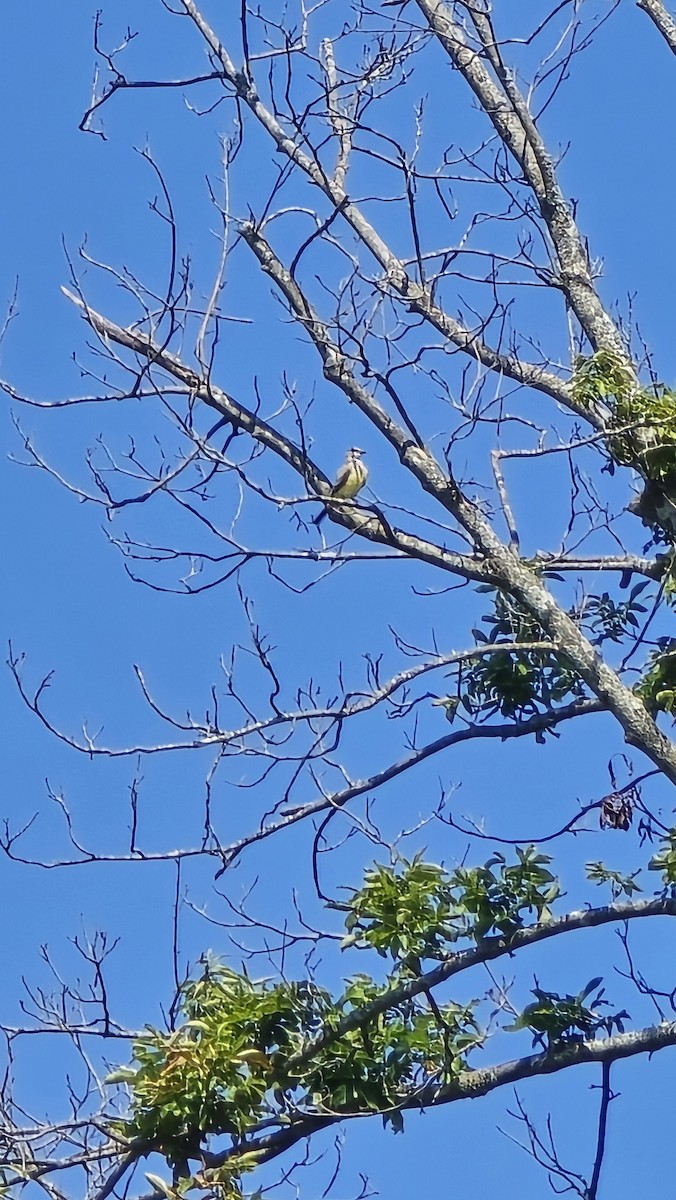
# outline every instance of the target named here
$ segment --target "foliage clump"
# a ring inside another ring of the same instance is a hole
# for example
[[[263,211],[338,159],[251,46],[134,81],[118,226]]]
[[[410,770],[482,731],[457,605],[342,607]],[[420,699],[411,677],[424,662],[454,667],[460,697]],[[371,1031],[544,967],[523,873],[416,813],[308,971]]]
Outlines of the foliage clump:
[[[491,933],[509,938],[524,925],[524,913],[534,914],[538,921],[550,919],[550,906],[560,894],[558,881],[548,868],[551,859],[530,846],[524,849],[517,848],[517,863],[509,865],[504,855],[496,853],[482,866],[457,869],[449,874],[440,867],[423,861],[418,855],[410,863],[403,860],[397,867],[376,865],[366,873],[363,886],[351,896],[346,925],[349,933],[342,945],[373,948],[382,956],[388,955],[410,969],[419,970],[423,959],[442,959],[447,957],[451,944],[462,938],[479,942]]]
[[[492,592],[493,611],[482,617],[482,623],[489,627],[487,632],[479,628],[472,629],[472,633],[479,647],[491,648],[490,653],[481,654],[469,667],[465,664],[458,668],[457,693],[439,698],[435,703],[445,709],[447,718],[452,724],[463,711],[474,721],[498,715],[519,722],[586,695],[585,685],[562,651],[546,645],[549,640],[540,624],[513,598],[501,591],[482,586],[478,590]],[[629,634],[634,636],[647,609],[639,599],[651,582],[643,580],[633,586],[625,599],[616,601],[607,591],[587,594],[579,608],[571,608],[567,614],[583,628],[593,645],[598,647],[609,641],[619,645]],[[545,730],[536,731],[536,740],[543,742]],[[556,572],[544,569],[547,574],[557,578]]]
[[[607,883],[610,887],[612,899],[617,900],[623,895],[631,898],[636,892],[640,892],[642,888],[636,881],[640,873],[640,869],[627,874],[609,868],[600,860],[586,863],[586,872],[587,878],[598,886]]]
[[[592,594],[586,597],[582,613],[583,623],[588,634],[592,645],[597,646],[609,641],[619,645],[629,632],[637,632],[641,615],[647,612],[646,606],[639,602],[639,597],[650,584],[648,580],[643,580],[633,586],[626,599],[620,601],[616,600],[606,591],[599,594]]]
[[[393,963],[384,984],[363,973],[350,978],[338,998],[310,981],[257,982],[217,961],[207,959],[201,977],[187,982],[180,991],[178,1027],[170,1032],[151,1029],[133,1044],[134,1063],[111,1074],[109,1082],[127,1083],[131,1093],[131,1116],[116,1126],[118,1133],[141,1141],[176,1162],[199,1155],[201,1144],[211,1135],[229,1135],[242,1154],[235,1156],[242,1171],[256,1165],[243,1139],[262,1122],[290,1123],[296,1115],[378,1113],[397,1130],[403,1127],[402,1109],[434,1079],[446,1081],[469,1069],[467,1055],[485,1040],[475,1015],[476,1002],[432,1004],[425,995],[389,995],[405,979],[417,976],[430,961],[448,959],[459,937],[478,943],[491,933],[508,939],[524,925],[527,912],[545,921],[560,887],[547,867],[550,860],[530,847],[517,851],[518,862],[511,865],[498,853],[482,866],[449,872],[418,857],[392,866],[374,865],[346,905],[344,948],[374,949]],[[233,1160],[229,1160],[228,1179],[233,1184]],[[321,1032],[320,1045],[306,1052]]]
[[[619,464],[638,467],[646,478],[662,485],[664,490],[673,494],[676,489],[676,393],[662,384],[656,384],[653,388],[637,390],[618,397],[615,405],[614,422],[619,427],[625,427],[611,442],[612,455]]]
[[[174,1160],[196,1154],[203,1140],[212,1134],[228,1134],[237,1142],[263,1119],[291,1120],[293,1112],[381,1112],[397,1129],[401,1124],[400,1106],[433,1075],[447,1079],[467,1067],[466,1054],[483,1041],[471,1004],[429,1005],[417,996],[381,1001],[404,978],[419,974],[426,962],[448,958],[459,937],[479,942],[491,933],[508,939],[523,925],[526,912],[546,921],[560,889],[548,868],[549,858],[529,847],[517,851],[517,862],[511,865],[498,853],[482,866],[447,871],[418,857],[392,866],[374,865],[346,905],[344,947],[370,948],[392,960],[392,971],[383,985],[364,973],[351,978],[337,999],[311,981],[258,982],[208,958],[200,978],[186,982],[179,996],[179,1027],[169,1033],[151,1029],[133,1045],[134,1065],[117,1070],[108,1081],[126,1083],[131,1089],[131,1116],[117,1131],[145,1142]],[[374,1016],[343,1030],[341,1024],[352,1014],[372,1008]],[[324,1043],[308,1057],[307,1045],[323,1030]]]
[[[525,1008],[512,1025],[507,1027],[511,1032],[529,1028],[534,1032],[533,1045],[542,1044],[551,1049],[562,1044],[593,1038],[598,1031],[603,1030],[610,1036],[615,1030],[622,1033],[624,1029],[624,1021],[630,1015],[625,1011],[603,1015],[597,1010],[609,1004],[603,999],[604,989],[600,989],[602,977],[596,977],[588,982],[584,989],[576,995],[567,994],[562,996],[536,987],[531,990],[537,999]],[[584,1003],[593,991],[597,993],[588,1005]]]
[[[127,1136],[138,1137],[164,1150],[194,1151],[194,1142],[212,1133],[229,1133],[238,1137],[263,1114],[268,1083],[275,1073],[275,1058],[297,1046],[299,1037],[311,1035],[332,1009],[328,995],[312,983],[259,983],[215,960],[207,959],[202,976],[185,984],[180,991],[180,1027],[169,1033],[152,1030],[134,1043],[133,1052],[137,1066],[119,1069],[108,1081],[129,1083],[132,1090],[132,1115],[124,1131]]]
[[[609,407],[610,427],[615,430],[606,441],[612,464],[631,467],[640,472],[648,486],[635,508],[647,524],[660,525],[671,536],[674,532],[671,520],[660,521],[666,511],[674,508],[671,497],[676,496],[676,392],[657,381],[646,388],[638,388],[632,368],[621,356],[610,350],[601,350],[589,358],[577,358],[572,385],[573,394],[577,402],[589,407],[598,407],[599,402]]]
[[[444,1004],[433,1011],[416,998],[394,1002],[368,1022],[332,1035],[344,1017],[377,1001],[385,989],[364,974],[350,980],[337,1000],[310,981],[274,983],[254,981],[217,961],[209,960],[201,977],[182,986],[179,1006],[180,1026],[171,1033],[151,1029],[133,1044],[134,1065],[116,1071],[107,1082],[125,1082],[131,1090],[131,1115],[115,1129],[127,1138],[137,1138],[175,1162],[200,1156],[200,1148],[209,1135],[229,1134],[243,1153],[235,1156],[241,1170],[250,1169],[258,1162],[246,1148],[243,1136],[268,1118],[281,1125],[290,1123],[294,1115],[379,1112],[397,1129],[402,1127],[401,1105],[434,1074],[447,1077],[467,1067],[465,1054],[483,1041],[471,1005]],[[329,1034],[325,1045],[307,1061],[294,1065],[292,1056],[302,1051],[320,1029]]]
[[[513,650],[509,643],[541,643],[549,640],[538,622],[516,600],[497,590],[493,598],[493,612],[482,617],[482,623],[489,627],[488,632],[477,628],[471,632],[480,646],[498,646],[505,642],[505,649],[481,656],[472,666],[461,671],[458,681],[458,697],[446,697],[441,702],[446,709],[448,719],[452,721],[461,707],[472,719],[490,717],[496,714],[518,721],[550,708],[568,697],[584,695],[584,685],[562,654],[545,648]]]
[[[517,849],[514,863],[496,852],[484,865],[447,870],[418,856],[386,865],[375,863],[345,903],[331,903],[346,914],[342,949],[374,950],[391,964],[384,982],[363,973],[350,977],[337,998],[311,980],[256,981],[207,955],[200,978],[188,980],[178,992],[176,1027],[168,1032],[150,1028],[133,1045],[133,1063],[113,1073],[107,1082],[126,1083],[131,1096],[128,1119],[116,1122],[112,1131],[166,1157],[175,1169],[171,1187],[156,1176],[148,1177],[170,1200],[192,1189],[210,1189],[227,1200],[241,1196],[241,1177],[266,1158],[265,1147],[254,1139],[263,1130],[293,1128],[294,1121],[376,1113],[397,1132],[403,1128],[403,1111],[431,1103],[440,1087],[473,1070],[469,1057],[487,1038],[478,1021],[477,1001],[440,1003],[417,979],[434,964],[456,962],[458,940],[471,941],[479,952],[486,939],[497,936],[506,948],[531,915],[537,923],[551,919],[550,906],[560,894],[559,882],[549,869],[550,858],[529,847]],[[623,1014],[601,1016],[602,993],[585,1003],[602,981],[593,979],[576,997],[535,989],[536,998],[507,1029],[531,1029],[546,1051],[571,1039],[593,1037],[601,1029],[621,1028]],[[230,1148],[215,1154],[206,1150],[212,1137],[230,1137]],[[189,1174],[189,1161],[200,1162],[196,1175]]]
[[[609,397],[613,397],[616,403],[629,397],[636,387],[635,375],[626,360],[616,352],[608,349],[601,349],[588,358],[580,354],[575,361],[572,382],[573,397],[577,404],[582,405],[593,410],[597,408],[599,402],[607,402]]]
[[[652,652],[649,658],[647,671],[635,688],[636,694],[640,696],[649,712],[654,715],[661,711],[673,714],[676,707],[676,639],[666,637],[658,639],[657,649]]]
[[[662,880],[665,890],[670,891],[673,895],[676,890],[676,828],[672,828],[661,837],[662,847],[651,859],[649,863],[649,869],[662,872]]]

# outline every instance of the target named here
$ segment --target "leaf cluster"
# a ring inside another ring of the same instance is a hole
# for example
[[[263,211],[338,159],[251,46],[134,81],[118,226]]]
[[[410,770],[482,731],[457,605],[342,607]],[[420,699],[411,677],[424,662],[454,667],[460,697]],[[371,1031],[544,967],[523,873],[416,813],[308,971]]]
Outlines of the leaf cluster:
[[[471,868],[460,867],[449,874],[440,866],[424,862],[419,854],[410,862],[402,859],[396,866],[376,865],[366,873],[362,888],[352,893],[346,924],[348,934],[342,945],[374,949],[383,957],[387,955],[406,970],[419,971],[424,959],[445,959],[454,943],[463,938],[479,942],[490,933],[510,938],[524,923],[524,914],[534,914],[539,922],[550,917],[550,906],[560,894],[559,882],[547,867],[551,860],[530,846],[516,851],[518,862],[510,865],[503,854],[495,853],[484,865]]]
[[[676,828],[672,828],[661,837],[662,847],[649,861],[649,869],[661,872],[665,889],[676,889]]]
[[[475,1001],[462,1005],[451,1002],[430,1009],[416,997],[394,1005],[332,1041],[307,1063],[301,1078],[306,1102],[319,1112],[344,1113],[381,1113],[385,1122],[398,1132],[403,1129],[402,1105],[433,1076],[447,1080],[468,1068],[467,1054],[485,1040],[474,1015]],[[328,1024],[329,1029],[340,1018],[373,1005],[383,995],[383,987],[366,975],[359,974],[349,980]]]
[[[133,1045],[133,1063],[110,1074],[107,1083],[125,1083],[131,1091],[131,1110],[128,1119],[115,1125],[116,1132],[160,1151],[173,1163],[200,1156],[200,1148],[210,1135],[231,1135],[234,1147],[243,1147],[230,1161],[229,1178],[257,1165],[246,1157],[243,1137],[265,1120],[284,1126],[298,1113],[347,1114],[380,1112],[396,1130],[403,1127],[400,1106],[434,1074],[447,1079],[467,1066],[466,1054],[483,1041],[471,1004],[435,1004],[433,1010],[417,997],[392,1006],[333,1038],[296,1069],[288,1062],[321,1030],[333,1032],[343,1018],[374,1003],[392,983],[378,984],[365,974],[349,980],[337,1000],[310,981],[274,983],[254,981],[219,962],[208,960],[201,978],[184,984],[179,998],[179,1027],[171,1033],[150,1028]]]
[[[505,1027],[512,1032],[528,1028],[534,1031],[533,1045],[545,1044],[547,1048],[554,1048],[563,1043],[592,1038],[601,1028],[610,1036],[614,1029],[621,1033],[624,1029],[623,1021],[630,1016],[626,1011],[603,1015],[599,1014],[598,1009],[609,1004],[603,999],[604,989],[599,989],[603,978],[595,977],[576,995],[561,995],[543,990],[537,986],[531,990],[536,997],[535,1002],[527,1006],[511,1026]],[[583,1002],[596,990],[597,994],[588,1005]]]
[[[646,673],[633,690],[643,701],[649,712],[653,715],[661,711],[673,714],[676,707],[676,639],[664,637],[657,640],[657,649],[650,654]]]
[[[613,422],[623,431],[609,440],[609,448],[616,462],[622,465],[638,467],[646,478],[659,484],[668,492],[676,485],[676,393],[662,384],[657,384],[650,388],[637,390],[618,397],[616,401]]]
[[[590,357],[578,356],[575,362],[572,383],[572,393],[576,403],[592,409],[596,408],[599,402],[605,402],[612,396],[616,404],[626,401],[635,390],[636,383],[633,371],[625,359],[617,353],[609,349],[601,349]]]
[[[617,900],[620,896],[625,895],[631,899],[633,894],[642,890],[641,886],[636,881],[641,869],[635,871],[628,875],[606,867],[602,861],[594,861],[586,864],[586,875],[589,880],[599,886],[605,883],[609,885],[613,900]]]
[[[597,407],[600,402],[609,406],[612,424],[617,431],[608,440],[607,445],[613,461],[619,465],[637,468],[646,479],[659,485],[666,495],[671,495],[676,485],[676,393],[664,384],[655,382],[646,388],[637,388],[634,374],[628,363],[617,353],[604,348],[588,358],[579,357],[576,361],[572,384],[573,395],[577,402],[589,407]]]
[[[481,618],[483,624],[489,626],[489,632],[476,628],[471,631],[479,646],[492,647],[505,643],[505,648],[479,657],[472,665],[459,667],[457,695],[441,697],[436,703],[444,707],[448,721],[452,724],[461,709],[472,718],[486,719],[497,714],[516,721],[522,720],[565,701],[585,695],[584,684],[562,653],[544,648],[511,649],[514,643],[542,643],[548,640],[542,627],[517,601],[496,589],[480,587],[478,591],[490,591],[493,596],[493,611]],[[587,595],[581,610],[569,610],[569,615],[587,630],[593,646],[609,641],[619,644],[628,634],[637,632],[641,617],[648,610],[638,599],[651,582],[644,580],[634,586],[625,600],[615,601],[608,592]],[[544,732],[536,735],[537,740],[544,741]],[[561,578],[554,572],[548,572],[553,578]]]
[[[204,1137],[215,1132],[240,1136],[268,1111],[267,1092],[279,1073],[277,1062],[319,1028],[333,1010],[329,995],[308,981],[271,984],[253,981],[219,962],[207,958],[202,976],[183,985],[180,996],[181,1027],[170,1033],[151,1029],[133,1044],[133,1056],[137,1065],[118,1070],[107,1082],[125,1082],[132,1088],[132,1114],[124,1129],[126,1136],[138,1137],[167,1152],[193,1152]]]
[[[599,412],[599,405],[606,410],[609,435],[605,443],[610,457],[605,469],[612,474],[616,465],[632,467],[641,474],[646,484],[642,495],[636,498],[630,507],[653,531],[653,543],[673,545],[676,532],[674,518],[676,510],[673,499],[676,494],[676,392],[662,383],[654,382],[647,388],[638,387],[630,364],[614,351],[602,350],[588,358],[579,357],[576,362],[571,388],[576,401]]]
[[[615,601],[606,590],[599,594],[591,594],[586,597],[581,615],[583,624],[589,633],[591,644],[600,645],[607,641],[620,643],[628,632],[637,631],[639,627],[640,616],[648,611],[646,606],[639,602],[639,597],[650,584],[649,580],[644,580],[634,585],[626,599],[621,601]]]
[[[507,648],[481,658],[462,674],[460,680],[460,705],[472,717],[489,717],[497,713],[515,720],[525,718],[562,701],[567,697],[583,695],[584,686],[563,655],[547,650],[513,650]],[[496,645],[502,643],[547,641],[545,632],[536,620],[512,598],[497,590],[494,594],[494,611],[482,618],[482,623],[489,626],[489,632],[474,628],[472,633],[479,645]]]
[[[430,1089],[471,1070],[470,1055],[486,1041],[477,1019],[477,1001],[439,1003],[426,989],[411,997],[400,984],[456,954],[459,939],[481,944],[488,936],[498,936],[507,945],[529,917],[546,922],[561,887],[549,868],[550,858],[529,847],[517,849],[514,862],[495,852],[483,865],[447,870],[418,856],[387,865],[374,864],[342,905],[346,932],[342,949],[374,950],[391,964],[383,983],[364,973],[350,977],[337,998],[310,980],[257,981],[206,955],[200,976],[185,982],[178,995],[176,1028],[166,1031],[149,1027],[133,1045],[133,1062],[109,1076],[108,1083],[126,1083],[131,1098],[128,1118],[113,1125],[114,1131],[162,1154],[180,1170],[172,1195],[207,1186],[225,1197],[239,1196],[241,1176],[258,1165],[260,1157],[249,1140],[258,1129],[288,1126],[306,1117],[378,1114],[397,1132],[403,1128],[403,1110],[429,1101]],[[601,981],[595,979],[577,997],[534,989],[535,998],[510,1029],[531,1029],[550,1046],[578,1037],[592,1037],[600,1029],[620,1028],[623,1015],[601,1016],[602,992],[585,1002]],[[210,1137],[229,1136],[232,1148],[215,1164],[202,1156]],[[599,864],[591,864],[597,878],[620,882]],[[185,1164],[201,1158],[201,1171],[191,1177]],[[676,864],[676,839],[670,849]]]

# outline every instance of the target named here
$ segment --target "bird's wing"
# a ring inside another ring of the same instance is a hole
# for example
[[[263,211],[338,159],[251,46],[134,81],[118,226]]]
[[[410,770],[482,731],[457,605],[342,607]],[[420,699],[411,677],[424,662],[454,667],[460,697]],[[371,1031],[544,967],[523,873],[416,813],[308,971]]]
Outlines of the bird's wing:
[[[338,494],[348,481],[351,475],[353,467],[351,463],[346,461],[339,470],[335,481],[332,488],[333,493]]]

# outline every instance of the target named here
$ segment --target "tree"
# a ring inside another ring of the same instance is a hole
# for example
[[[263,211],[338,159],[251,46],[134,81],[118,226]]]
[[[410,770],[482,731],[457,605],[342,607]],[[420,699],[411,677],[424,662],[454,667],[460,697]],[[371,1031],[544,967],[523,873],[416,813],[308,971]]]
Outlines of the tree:
[[[152,183],[149,222],[130,253],[106,264],[90,239],[68,255],[67,301],[81,320],[77,363],[86,391],[41,400],[13,374],[2,386],[16,407],[22,460],[99,517],[137,608],[120,613],[144,710],[82,664],[98,712],[107,699],[120,734],[72,724],[56,683],[12,646],[8,664],[21,700],[74,783],[47,787],[53,815],[7,820],[2,846],[9,870],[79,881],[91,870],[112,898],[112,928],[91,930],[98,907],[84,891],[86,929],[70,937],[80,969],[64,972],[62,949],[42,948],[53,983],[27,981],[21,1014],[8,1017],[1,1186],[11,1197],[37,1184],[51,1195],[237,1195],[277,1184],[304,1186],[300,1168],[365,1118],[412,1139],[416,1112],[454,1114],[461,1100],[502,1094],[517,1082],[516,1135],[553,1186],[593,1200],[615,1169],[605,1152],[630,1058],[647,1078],[649,1057],[676,1044],[668,917],[676,916],[676,832],[670,822],[670,785],[675,782],[676,639],[672,638],[676,394],[663,379],[635,302],[615,308],[568,184],[560,113],[589,62],[585,104],[595,104],[594,76],[608,29],[651,46],[649,76],[676,48],[673,21],[660,3],[539,3],[514,16],[471,2],[334,0],[246,6],[225,15],[179,0],[122,31],[94,21],[94,92],[79,127],[104,163],[119,107],[146,103],[154,125],[139,161]],[[44,1068],[30,1057],[42,1038],[70,1074],[47,1117],[34,1092]],[[332,476],[350,444],[365,448],[370,480],[354,497],[332,495]],[[68,409],[69,443],[44,449],[23,415],[35,408]],[[578,1128],[555,1107],[563,1087],[591,1088]],[[119,616],[94,578],[91,594],[106,627]],[[130,872],[145,873],[139,908],[124,890]],[[321,1189],[331,1186],[343,1154],[336,1141],[337,1167],[320,1160]],[[551,1075],[540,1109],[529,1101],[531,1081]],[[94,822],[80,790],[106,796]],[[208,183],[194,177],[194,152],[207,154]],[[115,942],[126,922],[143,951]],[[20,324],[12,301],[5,324],[6,344]],[[207,658],[220,669],[210,688],[201,679]],[[151,638],[162,627],[169,665]],[[169,952],[155,945],[170,923]]]

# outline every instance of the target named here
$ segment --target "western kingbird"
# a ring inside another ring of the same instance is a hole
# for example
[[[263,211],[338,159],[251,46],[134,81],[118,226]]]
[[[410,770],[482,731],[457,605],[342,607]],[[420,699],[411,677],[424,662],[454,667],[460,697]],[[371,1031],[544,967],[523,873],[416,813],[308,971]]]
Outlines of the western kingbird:
[[[331,496],[337,499],[351,499],[362,489],[368,479],[368,469],[361,460],[365,452],[361,449],[353,447],[348,451],[345,461],[338,472],[331,491]],[[324,509],[314,520],[314,524],[318,525],[327,516],[327,509]]]

